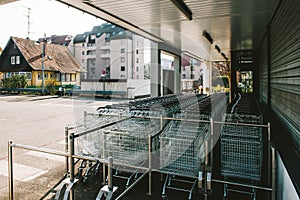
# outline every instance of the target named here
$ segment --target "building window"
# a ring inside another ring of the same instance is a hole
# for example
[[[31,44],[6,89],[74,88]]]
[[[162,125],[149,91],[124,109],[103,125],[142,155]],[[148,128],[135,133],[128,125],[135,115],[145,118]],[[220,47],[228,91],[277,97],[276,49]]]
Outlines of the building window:
[[[72,75],[70,74],[66,74],[65,77],[65,78],[68,83],[71,79],[70,76]]]
[[[121,53],[125,53],[125,48],[121,48]]]
[[[121,57],[120,60],[121,63],[124,63],[125,61],[125,57]]]
[[[82,47],[86,46],[84,45],[86,44],[82,43]]]
[[[82,55],[85,55],[85,53],[86,52],[82,51]]]
[[[139,63],[139,58],[136,58],[136,63]]]
[[[61,79],[60,73],[56,73],[56,80],[58,81],[62,80]]]
[[[136,67],[136,71],[137,73],[139,69],[137,65]]]
[[[44,73],[44,79],[48,79],[48,73]]]
[[[140,53],[139,52],[139,50],[136,50],[136,54]]]
[[[85,59],[82,59],[82,63],[86,62],[85,61]]]
[[[38,80],[41,80],[42,78],[42,73],[40,71],[38,74]]]
[[[15,57],[15,56],[11,56],[11,63],[12,65],[16,64],[15,60],[16,62]]]
[[[125,79],[125,75],[120,75],[121,80],[122,79]]]
[[[20,64],[20,56],[16,56],[16,64]]]
[[[125,71],[125,66],[121,66],[121,71]]]
[[[31,72],[27,72],[26,75],[27,75],[27,79],[30,80],[32,79],[32,73]]]
[[[64,73],[62,73],[61,76],[61,81],[65,81],[66,77]]]
[[[139,79],[139,77],[140,76],[136,75],[136,79]]]
[[[54,79],[55,75],[54,73],[50,73],[50,79]]]
[[[185,79],[186,78],[186,74],[182,74],[182,78]]]
[[[186,68],[185,67],[181,68],[184,70],[182,71],[186,71]]]
[[[91,66],[95,66],[95,59],[92,59],[91,62]]]

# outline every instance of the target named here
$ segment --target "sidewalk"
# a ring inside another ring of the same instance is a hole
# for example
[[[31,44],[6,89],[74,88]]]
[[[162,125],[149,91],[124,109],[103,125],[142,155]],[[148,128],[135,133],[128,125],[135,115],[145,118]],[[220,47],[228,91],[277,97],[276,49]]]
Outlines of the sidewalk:
[[[31,101],[46,100],[44,99],[58,98],[58,95],[48,95],[44,96],[32,95],[0,95],[0,101],[12,102],[16,102]]]

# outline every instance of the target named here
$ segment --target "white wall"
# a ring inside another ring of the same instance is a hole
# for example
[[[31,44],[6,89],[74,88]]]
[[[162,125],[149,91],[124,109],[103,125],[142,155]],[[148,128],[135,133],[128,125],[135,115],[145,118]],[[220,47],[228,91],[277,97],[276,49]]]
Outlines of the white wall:
[[[146,80],[128,79],[127,82],[128,98],[133,98],[137,96],[141,96],[148,95],[150,96],[150,79]]]
[[[99,91],[106,89],[104,90],[119,91],[127,91],[127,83],[125,82],[105,82],[103,85],[103,82],[99,82],[95,81],[91,82],[82,81],[81,84],[81,90],[90,90],[92,91],[97,90],[101,90]]]
[[[104,82],[106,83],[94,81],[92,82],[82,81],[81,84],[81,90],[85,90],[94,91],[98,90],[100,91],[104,90],[113,91],[123,91],[128,93],[128,98],[133,98],[139,96],[150,95],[150,79],[146,80],[128,79],[127,81],[115,82]]]
[[[292,182],[279,154],[277,152],[276,160],[277,158],[277,181],[276,194],[277,200],[298,200],[299,198],[299,197],[295,188]]]

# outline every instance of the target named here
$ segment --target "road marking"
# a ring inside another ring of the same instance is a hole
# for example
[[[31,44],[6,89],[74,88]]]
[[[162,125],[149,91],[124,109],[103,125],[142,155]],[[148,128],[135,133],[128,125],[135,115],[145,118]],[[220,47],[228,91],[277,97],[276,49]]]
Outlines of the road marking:
[[[59,162],[63,162],[65,161],[65,157],[56,155],[49,154],[40,152],[33,151],[29,151],[25,153],[25,154],[33,156],[38,157],[44,158],[48,160],[51,160]]]
[[[32,167],[16,163],[13,163],[13,175],[14,179],[19,181],[26,182],[34,179],[46,173],[47,171]],[[0,175],[8,177],[8,161],[5,160],[1,160],[0,163]]]

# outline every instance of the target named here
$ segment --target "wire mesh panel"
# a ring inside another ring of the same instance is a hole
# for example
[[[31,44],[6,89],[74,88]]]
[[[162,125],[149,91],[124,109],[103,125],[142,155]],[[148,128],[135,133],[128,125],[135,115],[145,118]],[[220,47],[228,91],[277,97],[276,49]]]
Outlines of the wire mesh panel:
[[[78,133],[82,133],[82,132],[106,125],[120,120],[124,117],[126,117],[126,112],[125,114],[120,110],[105,109],[101,109],[96,113],[89,113],[84,116],[84,118],[79,121],[76,122],[76,125],[74,130],[75,134]],[[102,131],[99,129],[79,137],[76,140],[76,153],[80,155],[85,155],[95,157],[99,157],[101,156],[102,148],[102,138],[103,140]]]
[[[221,174],[226,177],[233,177],[240,178],[253,181],[259,181],[261,177],[262,155],[263,146],[262,135],[262,128],[258,127],[241,125],[235,124],[224,124],[221,135]],[[245,115],[229,114],[224,115],[226,122],[237,122],[249,124],[262,124],[262,118],[258,116]]]
[[[160,137],[160,170],[167,173],[190,177],[194,177],[198,174],[200,167],[200,163],[204,158],[205,154],[204,145],[204,141],[207,135],[209,125],[207,123],[182,120],[184,121],[178,121],[172,120],[164,130]],[[195,115],[188,118],[189,119],[208,119],[204,116]],[[177,114],[176,117],[181,118],[186,117],[186,114]]]
[[[124,166],[141,166],[148,158],[148,135],[157,133],[160,129],[159,123],[153,121],[148,119],[131,118],[126,120],[105,128],[103,130],[103,158],[107,159],[110,155],[114,158],[114,162],[120,165],[124,164]]]

